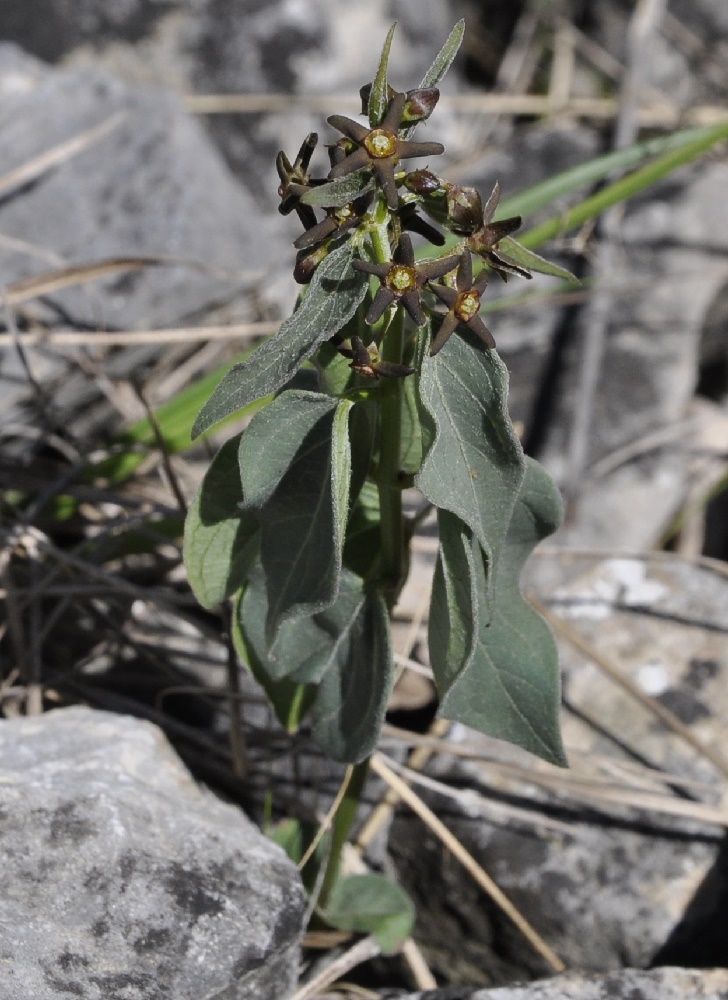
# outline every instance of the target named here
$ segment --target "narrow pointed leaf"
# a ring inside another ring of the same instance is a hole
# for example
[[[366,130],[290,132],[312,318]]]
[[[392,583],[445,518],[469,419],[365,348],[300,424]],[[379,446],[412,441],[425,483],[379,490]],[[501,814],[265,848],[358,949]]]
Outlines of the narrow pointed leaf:
[[[200,412],[192,429],[192,437],[196,437],[224,418],[263,396],[276,391],[286,384],[322,342],[327,340],[349,320],[366,294],[369,282],[366,274],[354,270],[350,265],[355,252],[349,239],[330,253],[318,267],[302,301],[291,317],[283,323],[276,334],[260,346],[249,359],[233,367],[222,380]]]
[[[465,22],[462,18],[453,28],[445,43],[420,83],[420,88],[423,89],[437,86],[444,77],[455,58],[463,40],[465,27]]]
[[[409,936],[414,925],[415,911],[409,896],[395,883],[379,874],[362,874],[340,878],[334,885],[322,915],[325,921],[332,926],[344,930],[367,934],[373,934],[384,954],[394,954]]]
[[[439,508],[455,514],[472,530],[485,554],[487,563],[487,606],[491,608],[498,560],[525,471],[525,459],[507,409],[508,372],[496,352],[486,349],[470,332],[460,327],[434,359],[428,356],[423,359],[420,378],[423,432],[430,443],[415,484],[429,501]]]
[[[454,27],[445,43],[420,83],[420,88],[423,89],[438,86],[452,64],[463,40],[465,27],[465,22],[462,18]],[[413,133],[416,127],[416,123],[400,133],[408,139]]]
[[[505,236],[498,242],[498,253],[502,252],[506,257],[530,271],[534,271],[548,275],[561,278],[572,283],[578,283],[578,279],[569,271],[549,261],[523,246],[511,237]]]
[[[385,115],[389,103],[387,71],[391,46],[396,26],[396,21],[390,28],[383,47],[377,72],[371,88],[368,104],[368,116],[371,127],[376,128],[381,122]]]
[[[311,206],[332,208],[341,207],[350,203],[369,191],[374,189],[376,182],[370,170],[359,170],[324,184],[312,188],[300,199],[303,203]]]
[[[267,407],[258,413],[242,436],[239,449],[240,475],[247,509],[255,511],[261,526],[261,560],[265,574],[268,596],[267,635],[271,643],[282,621],[323,610],[335,600],[339,585],[343,539],[347,517],[351,459],[347,423],[352,403],[316,393],[290,389],[282,393]]]
[[[184,559],[190,585],[198,600],[204,607],[211,608],[227,598],[242,586],[257,551],[258,541],[258,520],[253,514],[242,512],[243,495],[237,459],[240,434],[223,445],[211,464],[187,514],[184,535]]]
[[[312,711],[312,729],[314,738],[323,751],[335,761],[359,763],[372,753],[378,741],[393,683],[393,661],[389,617],[385,601],[379,591],[370,591],[350,631],[346,648],[322,677]]]
[[[556,765],[567,765],[560,737],[558,715],[560,696],[557,651],[549,627],[522,597],[519,580],[523,565],[537,543],[557,528],[562,516],[561,498],[547,473],[529,458],[526,475],[513,515],[499,569],[494,610],[490,625],[481,613],[487,585],[484,560],[476,538],[461,520],[446,512],[439,512],[440,552],[434,580],[429,629],[431,662],[441,700],[441,714],[492,736],[516,744]]]

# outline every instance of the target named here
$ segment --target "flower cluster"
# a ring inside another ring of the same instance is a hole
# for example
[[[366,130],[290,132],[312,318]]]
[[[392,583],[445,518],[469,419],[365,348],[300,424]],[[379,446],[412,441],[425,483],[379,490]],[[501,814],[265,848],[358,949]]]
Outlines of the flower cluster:
[[[497,183],[484,207],[477,190],[448,183],[424,167],[407,172],[402,161],[439,156],[445,151],[442,143],[412,141],[409,137],[416,123],[428,120],[438,101],[440,92],[434,86],[398,94],[388,88],[381,117],[369,114],[372,85],[361,90],[363,113],[369,115],[369,126],[340,115],[332,115],[327,122],[343,136],[328,147],[330,169],[326,178],[312,178],[308,168],[319,137],[313,132],[306,138],[292,165],[282,151],[277,160],[281,214],[297,213],[305,231],[293,242],[298,254],[293,276],[305,285],[335,243],[344,238],[355,240],[357,257],[352,266],[379,279],[379,287],[370,304],[364,321],[376,330],[369,348],[357,335],[345,341],[335,337],[334,346],[351,361],[351,368],[369,377],[403,377],[413,371],[412,367],[382,362],[378,348],[389,310],[401,306],[418,329],[432,320],[433,336],[429,353],[437,354],[456,329],[469,328],[489,350],[495,347],[495,340],[478,313],[491,271],[505,280],[513,273],[530,279],[530,271],[501,248],[501,241],[520,227],[520,217],[495,220],[501,189]],[[409,233],[421,235],[435,248],[450,243],[443,255],[417,259]],[[449,241],[432,221],[451,233]],[[480,273],[474,277],[473,259],[478,261]],[[313,205],[323,211],[323,218],[317,219]]]

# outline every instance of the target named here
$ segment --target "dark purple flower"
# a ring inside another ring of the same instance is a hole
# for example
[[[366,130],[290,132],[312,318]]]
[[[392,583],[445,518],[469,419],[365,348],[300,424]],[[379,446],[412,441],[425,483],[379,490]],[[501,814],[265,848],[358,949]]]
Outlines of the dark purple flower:
[[[488,283],[488,274],[484,271],[475,283],[473,283],[471,254],[468,250],[461,255],[454,288],[444,284],[431,284],[430,289],[449,307],[431,347],[430,354],[436,355],[459,325],[463,324],[473,331],[488,348],[496,348],[495,340],[479,315],[481,297]]]
[[[392,262],[380,264],[359,260],[353,261],[353,268],[377,276],[381,283],[378,291],[366,316],[366,322],[373,325],[393,302],[401,302],[416,326],[422,326],[426,320],[420,302],[420,291],[426,283],[444,275],[456,267],[460,258],[455,256],[416,263],[411,238],[405,233],[400,238]]]
[[[520,216],[492,222],[500,197],[500,186],[497,181],[482,213],[482,218],[466,241],[467,248],[482,258],[505,282],[510,272],[529,279],[533,276],[528,270],[499,250],[498,244],[501,239],[520,228],[522,220]]]
[[[398,198],[395,169],[400,160],[414,157],[440,155],[445,149],[440,143],[423,143],[400,139],[398,135],[407,98],[407,94],[396,94],[390,103],[388,110],[379,127],[371,129],[344,116],[335,115],[328,118],[328,123],[349,138],[358,147],[332,168],[328,178],[334,179],[364,168],[370,168],[385,194],[388,206],[393,212],[398,206]]]

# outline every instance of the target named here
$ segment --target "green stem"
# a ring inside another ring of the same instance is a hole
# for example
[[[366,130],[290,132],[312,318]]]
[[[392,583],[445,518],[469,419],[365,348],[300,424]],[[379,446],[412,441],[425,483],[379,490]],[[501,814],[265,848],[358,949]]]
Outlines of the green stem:
[[[400,479],[403,385],[402,379],[392,378],[384,387],[380,409],[380,456],[378,473],[381,549],[380,578],[390,611],[394,604],[402,582],[404,545],[404,527],[402,503],[402,484]],[[402,313],[398,310],[384,338],[381,353],[384,360],[395,363],[401,363],[404,350],[404,322]]]
[[[331,829],[331,846],[329,857],[318,900],[318,908],[325,908],[339,872],[342,850],[348,838],[355,819],[368,771],[369,758],[353,767],[345,795],[336,812]]]

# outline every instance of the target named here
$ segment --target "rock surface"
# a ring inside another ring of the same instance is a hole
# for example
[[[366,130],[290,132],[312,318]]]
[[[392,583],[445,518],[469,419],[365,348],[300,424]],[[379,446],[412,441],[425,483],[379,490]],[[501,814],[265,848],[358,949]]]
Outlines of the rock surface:
[[[665,968],[646,971],[627,969],[605,976],[589,976],[576,973],[566,974],[527,985],[483,990],[433,990],[401,997],[400,1000],[724,1000],[728,995],[728,971],[723,969],[711,970],[698,970],[674,968]]]
[[[724,961],[728,906],[724,780],[715,767],[580,653],[563,641],[560,645],[566,705],[561,721],[572,768],[564,773],[504,744],[454,726],[451,740],[485,756],[484,762],[438,757],[428,765],[427,774],[456,789],[468,789],[458,798],[442,794],[429,799],[435,810],[568,967],[604,971],[658,964],[717,965]],[[553,607],[592,646],[616,664],[616,669],[671,711],[712,753],[723,754],[728,703],[728,648],[725,637],[728,580],[712,570],[671,557],[660,561],[606,560],[555,592]],[[394,820],[389,840],[399,878],[418,903],[415,934],[433,968],[454,983],[497,985],[549,973],[544,963],[443,848],[405,809]]]
[[[201,128],[170,91],[129,84],[92,65],[55,71],[10,45],[0,45],[0,177],[62,144],[106,124],[110,129],[28,184],[9,190],[0,203],[0,257],[5,285],[58,267],[135,256],[169,258],[169,265],[133,271],[78,288],[49,294],[64,321],[101,329],[167,325],[233,297],[261,276],[270,260],[272,243],[260,239],[261,214],[251,196],[234,179]]]
[[[0,900],[0,999],[66,1000],[70,996],[93,1000],[277,1000],[290,992],[296,980],[304,894],[294,866],[241,813],[197,786],[156,727],[125,717],[73,707],[39,717],[0,722],[0,852],[3,858],[3,891]]]

